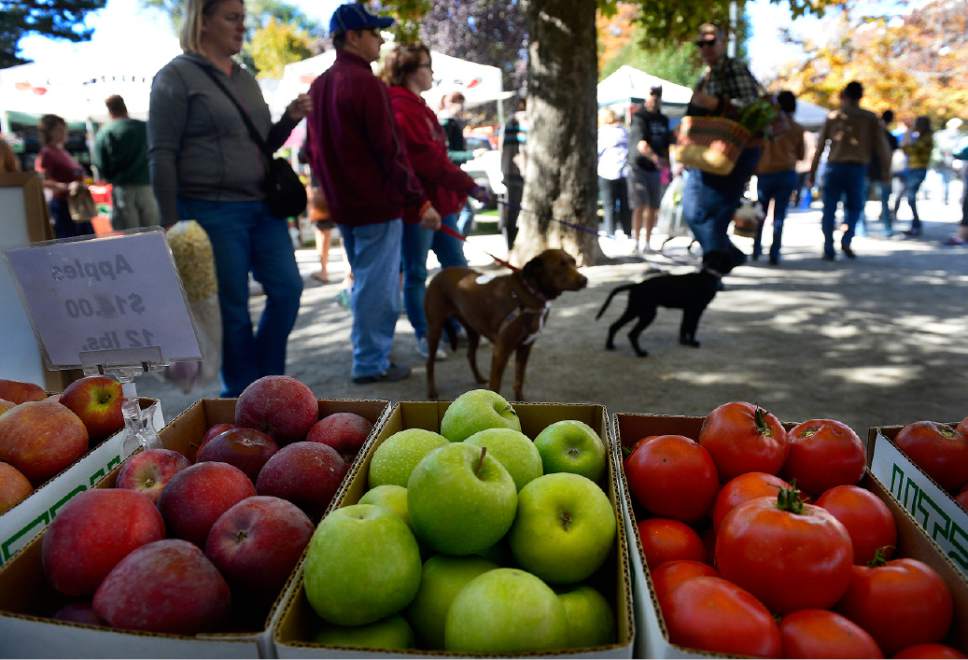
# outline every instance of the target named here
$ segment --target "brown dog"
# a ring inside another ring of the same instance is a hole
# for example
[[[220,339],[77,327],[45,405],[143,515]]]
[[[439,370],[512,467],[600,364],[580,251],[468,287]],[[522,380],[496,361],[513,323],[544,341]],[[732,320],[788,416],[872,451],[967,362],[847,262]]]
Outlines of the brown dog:
[[[428,325],[427,339],[429,356],[426,364],[429,399],[438,399],[434,376],[435,356],[446,318],[456,316],[465,328],[468,339],[468,360],[477,384],[488,384],[489,389],[499,393],[503,373],[511,354],[515,353],[514,398],[521,401],[525,370],[532,345],[547,317],[551,301],[565,291],[577,291],[587,286],[587,279],[577,271],[575,259],[561,249],[547,249],[529,261],[522,270],[508,275],[492,277],[465,267],[450,267],[437,274],[426,288],[425,309]],[[477,368],[476,353],[482,335],[491,342],[493,349],[489,380],[485,380]],[[449,339],[452,349],[456,349],[456,335],[449,331]]]

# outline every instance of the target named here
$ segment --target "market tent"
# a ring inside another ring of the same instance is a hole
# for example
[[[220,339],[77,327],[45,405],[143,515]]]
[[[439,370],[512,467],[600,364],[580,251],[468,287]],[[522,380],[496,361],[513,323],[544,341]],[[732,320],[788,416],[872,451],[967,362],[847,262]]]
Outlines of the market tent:
[[[649,74],[629,65],[624,65],[598,83],[597,90],[597,98],[599,107],[621,104],[628,104],[632,98],[643,99],[647,97],[652,87],[662,87],[663,112],[670,116],[681,116],[692,95],[692,89]]]
[[[808,130],[819,130],[824,123],[829,110],[818,105],[798,99],[796,111],[794,117],[795,121]]]

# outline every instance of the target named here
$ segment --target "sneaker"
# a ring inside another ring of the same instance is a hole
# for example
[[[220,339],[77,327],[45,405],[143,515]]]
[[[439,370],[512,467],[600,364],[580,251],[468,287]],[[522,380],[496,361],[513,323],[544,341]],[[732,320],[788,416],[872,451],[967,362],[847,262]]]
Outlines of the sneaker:
[[[842,250],[845,256],[851,259],[856,259],[856,255],[850,247],[842,244]]]
[[[426,360],[429,356],[429,349],[426,337],[418,338],[417,343],[417,352]],[[447,354],[442,347],[438,345],[436,356],[436,360],[447,360]]]
[[[395,382],[407,379],[410,375],[411,371],[409,367],[398,365],[391,363],[388,369],[381,374],[353,377],[351,381],[355,384],[368,384],[384,382]]]
[[[336,298],[337,304],[344,309],[350,309],[350,291],[347,289],[341,289]]]

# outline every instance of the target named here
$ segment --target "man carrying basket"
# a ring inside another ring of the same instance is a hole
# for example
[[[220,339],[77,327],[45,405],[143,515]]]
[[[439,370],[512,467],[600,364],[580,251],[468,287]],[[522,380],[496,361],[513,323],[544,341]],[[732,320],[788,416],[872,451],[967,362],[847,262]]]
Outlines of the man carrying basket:
[[[745,262],[747,256],[727,238],[727,229],[738,206],[744,190],[760,158],[760,146],[740,124],[730,121],[714,122],[689,118],[736,118],[742,110],[760,98],[762,88],[743,62],[725,55],[726,42],[722,30],[715,25],[707,23],[700,26],[696,44],[707,67],[695,88],[681,128],[676,157],[687,166],[683,196],[683,215],[705,253],[727,252],[734,267]]]

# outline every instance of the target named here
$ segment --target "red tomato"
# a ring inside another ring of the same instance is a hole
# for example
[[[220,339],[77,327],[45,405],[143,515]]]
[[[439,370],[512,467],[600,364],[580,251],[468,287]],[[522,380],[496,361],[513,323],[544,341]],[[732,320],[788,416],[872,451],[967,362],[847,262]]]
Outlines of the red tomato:
[[[783,657],[790,658],[884,658],[883,654],[874,639],[864,630],[843,616],[826,610],[809,609],[795,612],[784,617],[780,623],[780,629],[783,647]]]
[[[734,402],[720,405],[705,418],[698,441],[712,456],[720,476],[725,481],[747,472],[756,471],[778,474],[786,458],[787,448],[785,431],[777,418],[763,409],[746,402]]]
[[[952,619],[952,597],[941,577],[927,565],[914,559],[898,559],[874,568],[854,566],[849,588],[838,607],[839,611],[871,634],[885,653],[892,653],[912,645],[939,641],[946,635]]]
[[[885,559],[893,556],[897,538],[896,525],[891,511],[876,495],[860,487],[844,485],[835,487],[824,493],[814,504],[827,510],[845,526],[852,540],[854,564],[867,565],[874,557],[876,551],[881,548]]]
[[[933,643],[910,646],[900,651],[892,657],[896,658],[945,659],[960,659],[968,657],[956,649],[946,645]]]
[[[968,509],[968,487],[966,487],[954,498],[963,508]]]
[[[780,631],[769,611],[752,595],[728,581],[717,577],[697,577],[682,584],[670,593],[663,614],[672,642],[686,647],[747,657],[780,657],[781,649]]]
[[[956,492],[968,482],[968,437],[948,425],[925,421],[910,424],[901,429],[893,441],[905,454],[944,489],[951,492]]]
[[[823,609],[831,607],[844,595],[850,581],[853,553],[850,537],[845,527],[826,510],[816,506],[803,504],[795,490],[782,490],[777,498],[765,497],[756,499],[736,507],[722,521],[716,540],[715,563],[723,577],[748,590],[772,610],[782,614],[802,609]]]
[[[833,419],[813,419],[801,423],[787,432],[788,452],[782,472],[787,480],[795,480],[797,487],[814,497],[835,486],[845,484],[856,484],[863,476],[866,463],[865,449],[858,435],[847,425]]]
[[[956,429],[965,436],[968,437],[968,417],[966,417],[957,425]]]
[[[702,518],[709,509],[716,495],[719,483],[715,465],[708,452],[692,440],[683,436],[665,435],[642,444],[626,459],[625,468],[630,489],[638,503],[654,515],[689,522]]]
[[[765,496],[776,497],[781,489],[790,489],[791,485],[779,477],[762,472],[750,472],[734,478],[725,484],[720,490],[715,501],[712,514],[713,527],[717,530],[723,519],[733,508],[750,500]]]
[[[686,560],[678,560],[664,563],[650,571],[652,583],[661,608],[665,611],[669,594],[688,580],[698,577],[719,577],[718,573],[712,566],[698,561]]]
[[[701,562],[706,562],[706,550],[702,540],[696,532],[689,526],[677,520],[658,518],[653,518],[638,522],[638,529],[647,565],[651,568],[657,567],[665,562],[679,560],[693,560]]]

